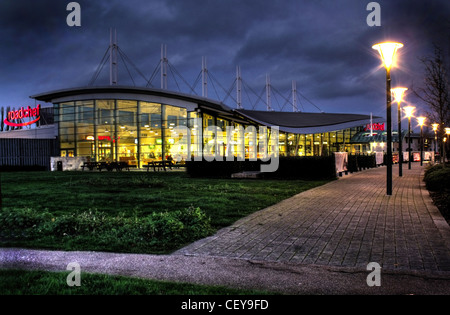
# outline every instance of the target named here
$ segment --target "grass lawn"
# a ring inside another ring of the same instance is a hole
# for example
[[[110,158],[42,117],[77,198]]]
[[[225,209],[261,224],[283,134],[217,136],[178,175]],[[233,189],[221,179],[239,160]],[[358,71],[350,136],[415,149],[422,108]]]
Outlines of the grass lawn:
[[[0,224],[4,225],[0,235],[0,246],[15,246],[69,250],[93,250],[148,253],[168,253],[198,239],[213,233],[218,229],[229,225],[242,217],[271,205],[300,192],[323,184],[328,181],[216,179],[190,178],[183,172],[86,172],[1,172],[3,209],[0,213]],[[185,214],[188,208],[199,210]],[[14,230],[9,234],[6,225]],[[34,216],[38,217],[35,222],[30,219]],[[43,235],[43,231],[55,231]],[[192,227],[188,232],[185,227]]]
[[[0,270],[0,294],[3,295],[261,295],[274,294],[263,291],[244,290],[227,288],[219,286],[212,286],[141,279],[127,277],[85,273],[82,272],[80,276],[80,286],[68,286],[66,280],[70,272],[23,271],[25,270]]]

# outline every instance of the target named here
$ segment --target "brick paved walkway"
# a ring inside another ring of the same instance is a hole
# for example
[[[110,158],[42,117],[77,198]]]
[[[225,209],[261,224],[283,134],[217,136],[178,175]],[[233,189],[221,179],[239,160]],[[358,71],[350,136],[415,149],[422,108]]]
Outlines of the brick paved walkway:
[[[423,167],[414,162],[411,170],[404,166],[403,177],[398,177],[398,166],[393,166],[393,196],[387,196],[385,187],[386,175],[386,167],[381,167],[345,176],[325,185],[299,194],[240,220],[233,225],[219,231],[214,235],[194,243],[174,253],[178,255],[213,256],[306,264],[365,268],[369,262],[378,262],[383,269],[396,270],[443,271],[450,271],[450,227],[433,204],[422,180]]]

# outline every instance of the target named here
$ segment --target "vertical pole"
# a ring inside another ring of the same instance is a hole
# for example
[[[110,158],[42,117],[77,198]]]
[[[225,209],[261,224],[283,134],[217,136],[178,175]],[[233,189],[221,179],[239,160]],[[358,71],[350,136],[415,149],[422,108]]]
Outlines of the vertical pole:
[[[207,89],[207,71],[206,58],[204,57],[202,57],[202,95],[203,97],[207,97],[208,96]]]
[[[167,46],[164,44],[162,44],[161,47],[161,89],[167,89],[167,55],[166,57],[167,51]]]
[[[420,165],[423,166],[423,127],[421,124],[420,129]]]
[[[136,117],[137,135],[137,160],[137,168],[138,170],[141,166],[141,123],[140,119],[141,105],[141,101],[137,101]]]
[[[113,38],[113,32],[111,28],[110,30],[110,85],[116,85],[117,83],[117,32],[115,29],[115,33]]]
[[[411,117],[408,117],[408,169],[411,169]]]
[[[296,81],[293,80],[292,83],[292,98],[293,112],[297,112],[298,111],[297,100],[297,96]]]
[[[386,178],[387,180],[386,187],[386,191],[387,195],[392,195],[392,137],[392,133],[391,110],[391,80],[390,69],[386,69],[386,98],[387,96],[386,103],[387,131],[387,174]]]
[[[237,66],[236,71],[236,80],[237,84],[236,88],[237,92],[237,108],[241,109],[242,107],[242,86],[241,71],[240,66]]]
[[[113,85],[113,40],[112,29],[110,29],[110,44],[109,48],[110,58],[109,57],[110,63],[110,85]]]
[[[372,113],[371,111],[370,120],[370,135],[372,138],[373,134],[373,122]]]
[[[403,171],[402,173],[403,159],[403,153],[402,136],[401,117],[401,101],[398,101],[397,109],[398,121],[398,132],[399,152],[399,177],[402,177]]]
[[[270,83],[270,77],[267,73],[266,78],[266,95],[267,111],[271,111],[271,106]]]
[[[436,163],[436,159],[437,145],[437,133],[435,129],[434,134],[435,132],[434,145],[434,163]]]

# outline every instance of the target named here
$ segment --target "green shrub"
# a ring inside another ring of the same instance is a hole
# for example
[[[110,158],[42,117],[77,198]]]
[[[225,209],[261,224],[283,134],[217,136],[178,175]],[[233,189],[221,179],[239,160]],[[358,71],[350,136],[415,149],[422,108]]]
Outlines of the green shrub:
[[[433,173],[435,172],[443,169],[443,164],[434,164],[436,165],[427,166],[425,170],[424,177],[425,182],[429,176]]]
[[[141,217],[126,217],[122,215],[113,217],[97,210],[93,210],[55,217],[47,212],[41,214],[32,209],[11,209],[0,212],[0,237],[7,239],[22,239],[36,238],[49,239],[70,245],[69,247],[82,250],[86,247],[97,249],[109,248],[119,251],[128,251],[132,248],[137,251],[143,252],[156,246],[160,248],[171,249],[207,236],[213,232],[210,222],[210,218],[199,208],[190,207],[186,209],[167,212],[157,212]]]
[[[437,167],[434,169],[429,169],[426,173],[424,177],[424,180],[426,184],[426,188],[431,191],[437,191],[450,190],[450,168]]]
[[[6,210],[0,211],[0,235],[12,237],[22,236],[27,237],[33,236],[40,226],[51,219],[51,214],[46,211],[44,212],[39,212],[33,209],[29,208],[18,208],[20,209]]]

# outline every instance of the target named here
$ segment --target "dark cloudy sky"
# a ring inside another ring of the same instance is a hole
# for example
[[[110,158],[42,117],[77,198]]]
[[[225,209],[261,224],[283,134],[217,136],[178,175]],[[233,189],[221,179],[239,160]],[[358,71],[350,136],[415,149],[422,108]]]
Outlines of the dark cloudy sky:
[[[299,93],[299,110],[317,112],[316,106],[326,112],[349,112],[385,116],[385,71],[379,67],[381,63],[377,52],[370,47],[374,44],[386,40],[400,41],[406,45],[399,52],[399,66],[392,70],[392,85],[417,86],[423,83],[423,66],[418,59],[433,53],[433,43],[439,43],[448,53],[450,46],[449,31],[450,0],[395,0],[377,1],[381,7],[381,27],[369,27],[366,22],[368,0],[107,0],[81,0],[81,27],[69,27],[66,23],[68,0],[1,0],[0,5],[0,106],[20,106],[33,105],[30,95],[53,90],[88,85],[109,44],[109,28],[116,28],[120,48],[148,79],[159,63],[161,44],[167,44],[169,62],[190,85],[194,84],[201,70],[202,56],[206,57],[210,74],[218,83],[208,85],[208,97],[217,99],[215,88],[221,101],[226,95],[221,88],[228,90],[234,83],[236,66],[240,66],[246,89],[243,94],[244,108],[265,109],[264,85],[268,73],[274,90],[272,94],[272,107],[276,110],[291,110],[285,99],[290,98],[291,81],[295,79]],[[119,57],[119,84],[127,85],[133,84],[122,61]],[[104,68],[95,84],[100,85],[109,84],[108,69]],[[145,81],[128,65],[137,86],[145,86]],[[422,104],[410,94],[406,99],[420,108]],[[225,102],[234,108],[234,90]],[[190,92],[181,79],[176,79],[183,92]],[[177,87],[169,71],[169,85],[173,90]],[[152,83],[156,87],[160,87],[159,74]],[[195,91],[201,95],[201,86],[197,83]]]

